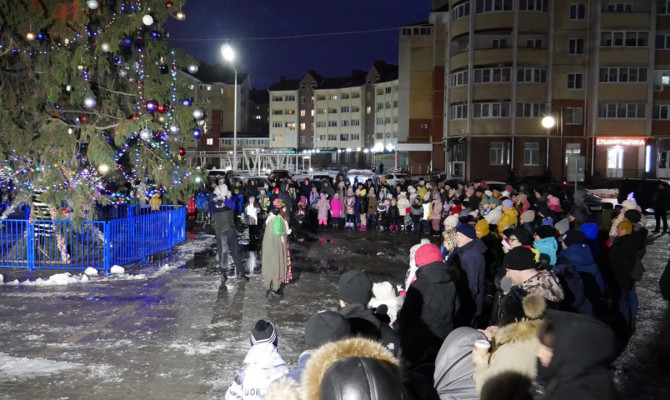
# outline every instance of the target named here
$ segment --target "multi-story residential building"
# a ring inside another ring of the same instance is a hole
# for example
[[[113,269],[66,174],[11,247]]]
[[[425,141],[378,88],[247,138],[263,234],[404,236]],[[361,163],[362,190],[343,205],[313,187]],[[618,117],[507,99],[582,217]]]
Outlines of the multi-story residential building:
[[[270,129],[270,148],[297,152],[313,150],[323,154],[331,154],[331,159],[328,164],[332,165],[340,163],[338,154],[356,152],[368,155],[373,151],[382,155],[389,143],[394,149],[398,134],[398,90],[397,67],[377,60],[368,72],[354,70],[350,77],[338,78],[325,78],[313,71],[309,71],[299,80],[287,80],[283,78],[278,82],[270,86],[270,103],[269,107]]]
[[[397,156],[408,156],[409,171],[415,173],[424,173],[444,169],[444,148],[443,143],[445,52],[446,26],[444,22],[448,5],[446,1],[434,1],[428,21],[406,26],[400,29],[399,44],[399,83],[398,144],[396,152]]]
[[[189,88],[192,92],[192,99],[194,105],[201,107],[204,114],[200,137],[196,139],[191,132],[180,132],[190,156],[200,165],[213,165],[217,167],[224,167],[224,161],[221,154],[227,154],[223,140],[229,136],[232,140],[234,128],[235,90],[237,90],[237,131],[240,136],[247,136],[249,123],[249,96],[251,85],[248,74],[238,73],[236,87],[234,83],[234,72],[221,65],[209,65],[202,63],[197,73],[191,74],[181,71],[179,78],[189,83]]]
[[[617,176],[632,177],[646,175],[669,176],[670,143],[665,139],[670,125],[670,94],[666,88],[670,83],[670,33],[670,1],[630,0],[623,2],[607,0],[452,0],[434,2],[430,22],[406,28],[445,31],[444,58],[444,85],[447,89],[444,96],[444,134],[448,169],[452,174],[467,178],[482,177],[503,180],[512,169],[518,175],[541,174],[548,166],[558,178],[567,176],[567,160],[570,155],[584,156],[587,176]],[[426,86],[428,72],[409,68],[408,80],[411,93],[422,92],[414,87]],[[430,51],[427,37],[422,52],[415,43],[412,58],[400,62],[400,82],[404,86],[403,62],[415,66],[417,58],[427,58]],[[557,124],[547,129],[540,123],[545,116],[553,116]],[[439,88],[435,77],[432,86],[422,91],[424,98]],[[409,122],[419,119],[410,101]],[[433,53],[438,54],[442,44],[436,38]],[[420,115],[430,124],[429,115]]]

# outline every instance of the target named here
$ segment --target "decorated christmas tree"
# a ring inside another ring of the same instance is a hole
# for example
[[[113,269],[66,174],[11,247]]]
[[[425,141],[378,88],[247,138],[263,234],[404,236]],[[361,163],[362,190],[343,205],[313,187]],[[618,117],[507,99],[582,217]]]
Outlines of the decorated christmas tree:
[[[168,18],[186,19],[180,4],[162,0],[23,0],[0,2],[0,184],[12,203],[0,216],[5,219],[19,205],[41,202],[48,206],[47,219],[73,218],[77,220],[94,218],[95,205],[117,202],[143,202],[160,194],[163,203],[182,204],[201,179],[197,172],[191,171],[181,159],[185,152],[180,146],[179,135],[200,135],[203,113],[192,104],[190,92],[177,81],[177,70],[197,68],[192,60],[169,48],[165,40],[168,34],[161,28]]]

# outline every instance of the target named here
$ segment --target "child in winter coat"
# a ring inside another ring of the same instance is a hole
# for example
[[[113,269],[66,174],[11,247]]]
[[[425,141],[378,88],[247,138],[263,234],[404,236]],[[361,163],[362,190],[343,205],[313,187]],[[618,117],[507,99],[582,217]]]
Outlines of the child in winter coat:
[[[366,210],[367,217],[367,221],[373,230],[375,222],[376,207],[377,205],[377,200],[374,189],[373,187],[370,187],[367,196],[367,212]]]
[[[407,198],[406,192],[400,192],[398,196],[397,205],[399,210],[401,229],[406,231],[411,224],[411,218],[409,212],[411,204]]]
[[[197,211],[197,222],[202,222],[206,221],[209,198],[208,194],[204,190],[199,190],[195,197],[195,203]]]
[[[342,203],[339,197],[339,193],[335,192],[330,202],[330,206],[331,220],[334,228],[339,228],[341,224],[342,208],[343,208]]]
[[[387,212],[389,224],[389,230],[392,232],[398,232],[400,229],[401,220],[400,213],[396,200],[392,198],[390,207]]]
[[[412,221],[413,227],[413,233],[417,235],[421,233],[421,219],[424,213],[419,196],[415,197],[415,198],[411,207],[410,213]]]
[[[433,196],[433,201],[431,205],[431,214],[430,216],[432,228],[432,234],[439,234],[440,230],[440,225],[442,217],[443,205],[439,193],[435,193]]]
[[[261,221],[264,221],[267,217],[268,210],[270,203],[265,189],[260,189],[258,196],[257,195],[258,204],[261,210],[260,217]]]
[[[426,193],[424,196],[424,202],[422,203],[423,211],[422,219],[423,229],[426,234],[429,234],[431,230],[431,210],[432,204],[430,200],[430,193]]]
[[[330,209],[330,203],[327,198],[327,193],[321,193],[320,198],[317,203],[316,207],[318,211],[318,223],[319,227],[323,226],[324,228],[327,227],[328,221],[328,213]]]
[[[344,199],[345,223],[345,229],[354,230],[355,228],[355,210],[356,200],[354,194],[353,189],[349,188],[346,193]]]
[[[289,370],[283,358],[277,350],[277,336],[273,324],[262,320],[258,320],[251,332],[251,347],[244,359],[244,364],[238,372],[229,387],[225,395],[225,400],[262,400],[270,383],[287,374]]]
[[[246,215],[245,221],[249,228],[249,237],[250,241],[255,241],[258,237],[257,233],[258,229],[258,217],[261,211],[259,206],[256,202],[256,197],[250,196],[246,205],[244,209],[245,217]]]

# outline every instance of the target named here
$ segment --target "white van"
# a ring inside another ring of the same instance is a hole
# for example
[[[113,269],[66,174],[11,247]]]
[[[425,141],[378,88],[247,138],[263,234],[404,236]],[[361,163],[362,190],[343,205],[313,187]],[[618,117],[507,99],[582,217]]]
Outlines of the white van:
[[[370,170],[351,169],[347,171],[347,178],[352,185],[356,180],[361,183],[365,183],[370,178],[375,186],[379,184],[379,180],[378,175]]]

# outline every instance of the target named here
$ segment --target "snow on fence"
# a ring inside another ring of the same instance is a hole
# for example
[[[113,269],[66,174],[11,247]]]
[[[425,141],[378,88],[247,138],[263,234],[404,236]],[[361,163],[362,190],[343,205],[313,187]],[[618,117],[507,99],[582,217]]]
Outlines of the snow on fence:
[[[91,266],[108,274],[111,266],[128,264],[138,261],[144,262],[148,256],[169,250],[186,239],[186,208],[182,206],[161,206],[156,210],[147,205],[128,205],[123,204],[102,207],[98,209],[99,221],[83,221],[76,230],[72,221],[56,220],[0,219],[0,268],[25,268],[32,272],[36,269],[44,269],[83,270]]]

